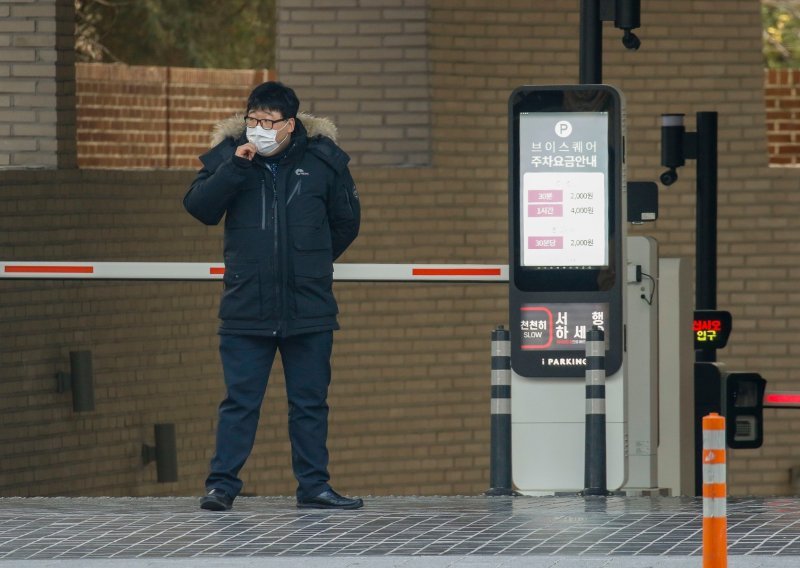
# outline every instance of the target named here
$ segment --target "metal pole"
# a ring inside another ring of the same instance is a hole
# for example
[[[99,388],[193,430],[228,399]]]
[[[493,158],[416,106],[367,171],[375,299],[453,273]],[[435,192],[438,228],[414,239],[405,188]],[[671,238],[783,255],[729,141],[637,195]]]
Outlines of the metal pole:
[[[602,84],[602,22],[600,18],[600,0],[581,0],[580,21],[579,70],[579,84]]]
[[[606,422],[605,399],[605,349],[604,332],[598,326],[593,326],[592,330],[587,332],[586,343],[586,392],[585,483],[584,496],[608,496],[606,472]]]
[[[491,437],[490,460],[490,488],[485,494],[494,496],[503,495],[516,495],[512,488],[511,463],[511,361],[510,332],[499,325],[492,333],[491,360]]]
[[[684,153],[686,158],[696,159],[696,237],[695,280],[695,309],[717,309],[717,156],[718,152],[717,145],[718,116],[716,112],[697,112],[696,117],[696,132],[684,134]],[[709,376],[699,376],[698,371],[702,366],[695,364],[694,382],[695,402],[694,413],[695,463],[695,495],[702,495],[702,424],[704,413],[710,410],[721,411],[718,380],[708,385]],[[716,350],[695,350],[695,363],[707,363],[716,361]]]
[[[696,228],[696,298],[695,305],[696,309],[717,309],[717,303],[717,154],[717,142],[718,116],[716,112],[698,112],[696,116],[697,126],[697,136],[696,191],[697,195]],[[710,350],[696,353],[696,361],[712,362],[716,360],[715,350]]]

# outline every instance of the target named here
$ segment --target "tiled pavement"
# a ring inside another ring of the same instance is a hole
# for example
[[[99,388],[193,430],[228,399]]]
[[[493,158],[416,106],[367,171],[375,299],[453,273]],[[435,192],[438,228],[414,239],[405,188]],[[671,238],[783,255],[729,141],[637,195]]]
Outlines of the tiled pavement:
[[[694,498],[640,497],[579,498],[568,497],[370,497],[361,511],[297,511],[291,498],[238,498],[233,511],[218,514],[197,509],[197,498],[175,498],[0,498],[0,566],[56,567],[221,566],[385,567],[394,566],[499,566],[643,568],[653,566],[701,566],[702,501]],[[800,567],[800,499],[783,498],[765,499],[730,499],[728,506],[728,547],[731,567]]]

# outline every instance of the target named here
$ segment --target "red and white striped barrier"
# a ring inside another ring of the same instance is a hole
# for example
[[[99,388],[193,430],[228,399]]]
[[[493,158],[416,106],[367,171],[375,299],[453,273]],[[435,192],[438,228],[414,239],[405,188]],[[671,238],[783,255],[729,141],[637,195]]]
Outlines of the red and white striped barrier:
[[[224,273],[224,263],[124,262],[74,262],[0,261],[0,278],[19,279],[96,279],[133,280],[220,280]],[[334,279],[338,281],[403,281],[464,282],[508,282],[508,265],[386,264],[372,264],[344,263],[334,265]]]
[[[725,418],[716,413],[712,413],[702,418],[703,452],[702,457],[703,505],[703,568],[725,568],[727,564],[727,500],[726,465],[726,441]]]

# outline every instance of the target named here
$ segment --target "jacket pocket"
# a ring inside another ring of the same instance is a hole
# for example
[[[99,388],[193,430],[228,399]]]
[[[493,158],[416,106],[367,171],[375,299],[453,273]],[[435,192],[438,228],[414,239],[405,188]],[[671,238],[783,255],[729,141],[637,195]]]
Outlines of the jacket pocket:
[[[253,186],[240,192],[229,205],[226,214],[225,227],[230,229],[253,228],[262,228],[266,205],[266,190],[263,184],[260,188]]]
[[[309,318],[335,315],[339,311],[332,291],[333,271],[332,256],[329,231],[324,228],[307,231],[301,231],[295,236],[292,254],[294,282],[294,311],[296,317]]]
[[[261,290],[261,276],[258,264],[231,264],[226,266],[223,278],[223,292],[219,309],[219,318],[223,320],[263,320],[264,308]]]

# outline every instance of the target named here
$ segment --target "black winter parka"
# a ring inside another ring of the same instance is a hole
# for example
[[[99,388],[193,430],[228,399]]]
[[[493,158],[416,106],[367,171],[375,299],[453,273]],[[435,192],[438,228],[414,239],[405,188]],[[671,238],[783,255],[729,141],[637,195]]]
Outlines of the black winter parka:
[[[216,225],[225,217],[223,293],[219,309],[220,333],[276,336],[280,337],[339,328],[336,318],[338,310],[332,289],[333,261],[342,254],[357,236],[360,222],[360,207],[357,190],[348,168],[349,157],[328,136],[314,135],[316,118],[306,115],[307,129],[299,117],[288,148],[281,154],[274,176],[266,160],[257,154],[252,161],[234,155],[236,148],[247,141],[242,127],[199,158],[203,165],[182,202],[188,212],[206,225]],[[327,131],[324,122],[319,129]]]

